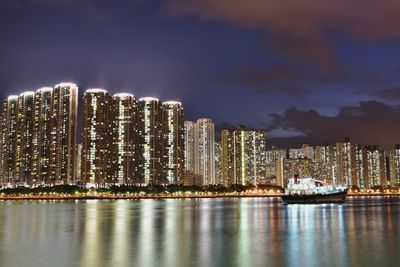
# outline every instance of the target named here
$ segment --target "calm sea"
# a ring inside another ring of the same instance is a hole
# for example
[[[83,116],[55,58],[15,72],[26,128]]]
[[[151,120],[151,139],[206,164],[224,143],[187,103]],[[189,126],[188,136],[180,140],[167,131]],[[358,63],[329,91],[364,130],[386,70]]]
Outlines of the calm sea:
[[[158,266],[197,266],[201,267],[216,266],[375,266],[400,266],[400,197],[349,197],[345,205],[282,205],[277,198],[175,200],[130,200],[46,201],[0,201],[0,266]]]

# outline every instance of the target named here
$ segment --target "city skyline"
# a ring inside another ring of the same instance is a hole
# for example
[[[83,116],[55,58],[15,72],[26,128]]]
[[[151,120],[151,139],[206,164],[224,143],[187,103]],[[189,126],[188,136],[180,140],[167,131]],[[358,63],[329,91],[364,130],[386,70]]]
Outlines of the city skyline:
[[[265,130],[249,128],[240,125],[222,130],[219,138],[212,118],[200,118],[195,121],[185,120],[184,103],[177,101],[162,101],[154,97],[143,97],[138,99],[135,95],[127,93],[110,94],[106,89],[94,88],[84,90],[83,97],[78,97],[78,85],[71,83],[62,82],[53,87],[43,87],[37,90],[9,96],[4,99],[1,120],[1,179],[3,184],[14,185],[74,184],[78,182],[88,185],[141,185],[154,184],[213,185],[218,184],[228,187],[234,184],[248,185],[267,184],[284,185],[290,177],[300,173],[333,183],[351,185],[364,189],[400,184],[400,144],[393,144],[389,150],[374,144],[361,145],[348,136],[341,141],[314,146],[307,144],[289,149],[267,145],[269,139]],[[82,121],[82,130],[77,130],[78,118]],[[82,115],[78,111],[78,105],[82,105]],[[78,141],[77,135],[82,135],[82,143]]]

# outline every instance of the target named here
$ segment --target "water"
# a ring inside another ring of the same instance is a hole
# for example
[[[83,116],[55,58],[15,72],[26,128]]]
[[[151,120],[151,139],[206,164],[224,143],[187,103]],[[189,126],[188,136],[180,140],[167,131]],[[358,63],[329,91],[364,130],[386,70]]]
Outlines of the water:
[[[0,266],[200,266],[369,266],[400,266],[400,197],[365,197],[363,198],[349,198],[345,205],[296,205],[282,206],[278,198],[175,200],[128,200],[102,201],[98,200],[78,201],[0,201]]]

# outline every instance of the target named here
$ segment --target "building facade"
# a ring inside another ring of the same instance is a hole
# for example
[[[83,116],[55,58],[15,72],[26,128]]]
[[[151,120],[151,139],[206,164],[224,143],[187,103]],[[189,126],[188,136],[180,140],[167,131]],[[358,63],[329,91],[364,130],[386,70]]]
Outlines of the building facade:
[[[180,102],[174,101],[167,101],[162,103],[163,121],[163,136],[164,140],[163,165],[167,181],[170,184],[182,184],[183,182],[185,166],[184,167],[185,161],[184,140],[185,136],[184,123],[184,115],[183,106]]]
[[[35,92],[26,92],[18,96],[9,96],[3,103],[1,135],[2,142],[1,151],[1,163],[2,183],[12,186],[23,185],[30,186],[75,183],[77,116],[78,102],[78,87],[71,83],[61,83],[52,88],[48,87],[39,89]]]
[[[211,119],[205,118],[201,118],[196,121],[195,130],[195,138],[194,142],[195,150],[195,166],[194,170],[195,174],[201,175],[203,178],[203,185],[216,184],[215,175],[215,126]]]
[[[115,162],[118,160],[114,157],[113,132],[115,128],[114,119],[113,99],[107,91],[102,89],[89,89],[84,92],[83,101],[83,115],[82,152],[81,169],[82,180],[84,184],[103,185],[114,184],[118,183],[116,175],[117,171]]]
[[[251,184],[255,185],[265,179],[265,168],[266,164],[265,155],[265,148],[266,136],[264,131],[260,130],[247,130],[242,127],[238,127],[237,129],[223,130],[221,136],[222,158],[222,178],[224,186],[230,186],[234,184],[240,184],[244,185]]]
[[[113,104],[115,113],[114,120],[114,124],[115,126],[113,134],[113,156],[116,160],[116,172],[115,174],[118,184],[135,184],[139,183],[143,180],[142,169],[143,164],[141,160],[142,156],[140,144],[141,140],[139,132],[140,118],[137,100],[133,94],[120,93],[113,96]]]
[[[184,144],[185,150],[184,154],[185,162],[185,172],[192,173],[194,173],[195,169],[195,149],[196,151],[195,144],[195,131],[196,123],[192,121],[185,121],[184,124]]]
[[[143,176],[144,174],[143,184],[167,184],[168,182],[164,173],[164,169],[162,164],[163,158],[163,135],[162,112],[162,107],[160,101],[156,98],[150,97],[147,97],[139,99],[139,107],[141,114],[141,120],[140,133],[143,139],[143,143],[141,144],[143,153]]]

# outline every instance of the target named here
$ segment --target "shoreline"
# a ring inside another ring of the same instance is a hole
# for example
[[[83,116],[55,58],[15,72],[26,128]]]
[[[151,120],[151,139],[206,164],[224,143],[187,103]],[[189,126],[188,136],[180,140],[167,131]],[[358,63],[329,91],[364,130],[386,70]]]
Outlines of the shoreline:
[[[117,200],[122,199],[131,200],[154,199],[200,199],[211,198],[215,199],[234,198],[279,198],[284,194],[244,194],[232,195],[214,194],[212,195],[188,195],[182,196],[164,195],[166,196],[158,195],[127,196],[105,195],[95,195],[91,196],[85,195],[79,195],[47,196],[40,195],[22,196],[0,196],[0,200]],[[396,197],[400,197],[400,193],[351,193],[346,195],[349,197],[381,197],[385,196]]]

